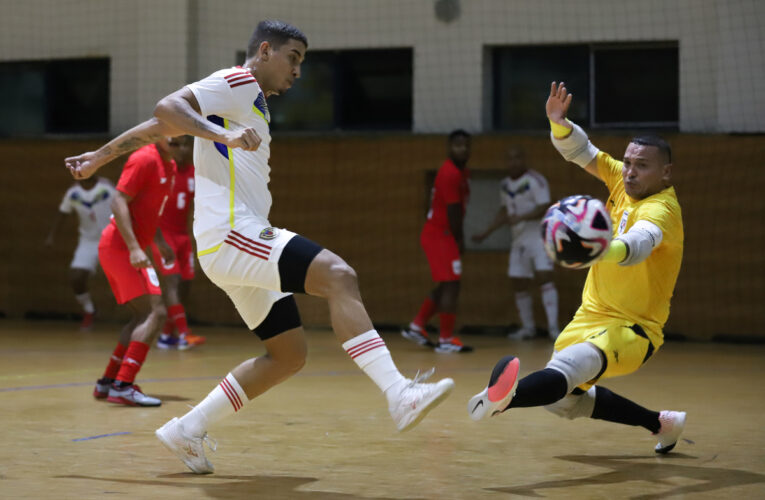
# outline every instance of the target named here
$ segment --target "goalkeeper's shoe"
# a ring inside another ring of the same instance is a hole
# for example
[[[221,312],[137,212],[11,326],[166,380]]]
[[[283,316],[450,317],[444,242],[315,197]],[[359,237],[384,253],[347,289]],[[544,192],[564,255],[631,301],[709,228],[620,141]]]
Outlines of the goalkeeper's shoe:
[[[666,411],[660,411],[659,418],[661,425],[659,432],[654,434],[658,437],[658,442],[655,448],[655,453],[665,454],[672,450],[675,446],[679,438],[683,431],[686,419],[686,412]]]
[[[491,375],[488,386],[482,391],[471,398],[467,408],[471,419],[477,421],[489,416],[493,416],[504,411],[509,405],[514,396],[517,387],[520,361],[515,356],[506,356],[496,364]]]

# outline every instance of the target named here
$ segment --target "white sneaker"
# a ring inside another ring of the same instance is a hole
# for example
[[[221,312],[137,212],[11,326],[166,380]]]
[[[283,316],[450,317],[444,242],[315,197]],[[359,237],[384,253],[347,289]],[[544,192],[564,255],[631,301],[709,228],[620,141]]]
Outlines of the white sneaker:
[[[407,328],[402,330],[401,333],[402,337],[415,343],[419,345],[431,347],[435,345],[432,343],[424,332],[413,324],[409,324],[411,325]]]
[[[680,436],[683,431],[686,419],[686,412],[666,411],[660,411],[659,418],[661,425],[659,432],[655,434],[658,438],[658,442],[654,449],[656,453],[666,454],[674,448]]]
[[[154,432],[161,443],[185,463],[190,470],[197,474],[206,474],[214,472],[214,467],[210,461],[206,458],[203,446],[204,441],[213,452],[217,449],[217,443],[211,441],[206,432],[202,437],[194,437],[187,435],[179,419],[176,417],[169,421]]]
[[[493,416],[502,412],[507,408],[515,394],[518,382],[520,360],[513,356],[506,356],[495,365],[488,386],[482,391],[471,398],[468,403],[468,412],[471,419],[477,421],[489,416]]]
[[[131,384],[118,389],[112,385],[109,389],[107,401],[113,403],[121,404],[129,406],[134,406],[155,407],[161,405],[161,400],[145,395],[137,384]]]
[[[508,340],[527,340],[536,337],[536,328],[528,328],[522,327],[516,331],[507,335]]]
[[[399,432],[407,431],[417,425],[427,414],[447,397],[454,387],[454,381],[450,378],[443,379],[436,383],[419,383],[427,378],[435,371],[432,369],[420,377],[419,372],[413,380],[409,380],[398,390],[400,391],[389,404],[389,410]]]

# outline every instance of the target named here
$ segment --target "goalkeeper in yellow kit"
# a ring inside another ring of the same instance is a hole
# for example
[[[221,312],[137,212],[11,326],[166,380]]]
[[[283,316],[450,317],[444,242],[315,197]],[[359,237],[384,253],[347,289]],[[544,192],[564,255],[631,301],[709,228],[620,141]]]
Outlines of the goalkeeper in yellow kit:
[[[553,83],[546,105],[553,144],[565,159],[576,164],[605,183],[609,190],[607,205],[615,230],[614,239],[602,258],[589,269],[582,297],[582,305],[556,341],[552,358],[545,368],[518,380],[519,359],[507,355],[496,364],[487,387],[471,399],[468,405],[468,413],[475,420],[500,413],[510,408],[541,406],[557,415],[571,419],[587,417],[647,428],[658,437],[656,453],[667,453],[674,447],[685,425],[686,413],[673,411],[651,411],[596,384],[600,379],[632,373],[650,358],[663,343],[662,329],[669,315],[669,305],[681,264],[683,245],[683,230],[680,207],[671,181],[671,149],[663,139],[653,136],[635,137],[627,145],[623,161],[619,161],[592,145],[584,131],[565,118],[572,99],[563,83]]]

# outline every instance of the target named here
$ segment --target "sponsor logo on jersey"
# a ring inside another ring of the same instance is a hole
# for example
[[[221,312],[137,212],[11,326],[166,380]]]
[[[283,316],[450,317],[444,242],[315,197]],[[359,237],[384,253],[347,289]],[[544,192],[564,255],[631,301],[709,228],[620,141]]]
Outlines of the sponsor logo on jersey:
[[[278,230],[272,227],[267,227],[260,232],[259,237],[264,240],[271,240],[277,237],[278,235]]]

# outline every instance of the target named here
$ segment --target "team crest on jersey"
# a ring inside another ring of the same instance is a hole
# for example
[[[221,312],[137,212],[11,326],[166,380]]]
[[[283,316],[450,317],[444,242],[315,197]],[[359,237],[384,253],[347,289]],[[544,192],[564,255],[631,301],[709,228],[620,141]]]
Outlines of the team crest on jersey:
[[[277,237],[278,235],[278,230],[272,227],[267,227],[260,232],[259,237],[264,240],[271,240]]]
[[[626,227],[629,215],[629,211],[625,210],[623,213],[621,220],[618,227],[618,235],[622,235],[623,234]]]

